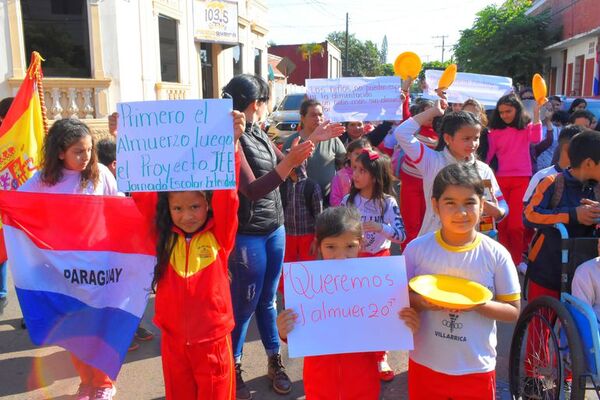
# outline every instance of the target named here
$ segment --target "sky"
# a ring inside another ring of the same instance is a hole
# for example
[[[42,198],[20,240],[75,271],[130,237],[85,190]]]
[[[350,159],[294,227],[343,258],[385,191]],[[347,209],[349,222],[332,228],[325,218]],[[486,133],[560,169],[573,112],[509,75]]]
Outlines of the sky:
[[[330,31],[345,31],[345,14],[349,12],[349,32],[361,41],[372,40],[380,50],[384,34],[388,37],[388,62],[393,62],[396,56],[405,51],[412,51],[418,54],[424,62],[442,59],[442,38],[437,36],[446,36],[444,60],[448,59],[452,52],[452,47],[459,39],[461,30],[472,27],[477,12],[489,5],[501,5],[504,0],[267,0],[268,10],[268,40],[280,45],[319,42],[323,42]]]

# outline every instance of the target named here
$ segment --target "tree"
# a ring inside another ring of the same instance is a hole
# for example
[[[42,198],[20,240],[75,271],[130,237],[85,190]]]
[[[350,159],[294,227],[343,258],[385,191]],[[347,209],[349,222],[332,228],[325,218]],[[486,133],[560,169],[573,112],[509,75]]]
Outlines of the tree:
[[[346,76],[380,76],[382,73],[382,66],[380,53],[376,45],[371,41],[367,41],[363,42],[356,38],[354,34],[350,34],[348,40],[348,65],[345,66]],[[326,39],[331,42],[341,50],[343,56],[345,53],[345,32],[337,31],[329,33]]]
[[[478,12],[473,27],[462,31],[460,39],[453,49],[460,71],[506,76],[512,77],[514,83],[529,83],[534,73],[542,71],[544,60],[544,48],[555,40],[556,33],[549,30],[550,14],[546,12],[539,15],[525,15],[525,11],[531,6],[532,0],[508,0],[501,6],[490,5]]]
[[[380,62],[383,64],[387,64],[388,46],[387,35],[384,35],[382,42],[380,54]]]
[[[311,79],[311,60],[313,55],[320,54],[323,58],[324,50],[323,45],[316,43],[310,43],[306,44],[303,44],[298,47],[298,52],[300,52],[304,60],[308,60],[308,78]]]
[[[386,63],[381,65],[381,71],[380,75],[383,76],[394,76],[395,74],[393,64],[390,63]]]

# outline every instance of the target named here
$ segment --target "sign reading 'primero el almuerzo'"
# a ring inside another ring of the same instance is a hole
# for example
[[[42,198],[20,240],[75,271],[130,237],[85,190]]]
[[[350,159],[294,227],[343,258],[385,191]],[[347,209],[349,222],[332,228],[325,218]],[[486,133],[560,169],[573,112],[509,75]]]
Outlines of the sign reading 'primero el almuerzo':
[[[117,108],[119,114],[117,142],[117,181],[119,189],[124,192],[170,191],[235,189],[235,163],[232,112],[232,101],[228,99],[210,99],[206,100],[180,100],[118,103]]]

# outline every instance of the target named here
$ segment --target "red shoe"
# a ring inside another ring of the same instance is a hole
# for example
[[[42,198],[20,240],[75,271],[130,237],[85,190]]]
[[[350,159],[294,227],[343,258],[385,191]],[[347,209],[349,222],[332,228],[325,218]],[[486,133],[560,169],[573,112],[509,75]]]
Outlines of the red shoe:
[[[378,362],[378,368],[379,372],[380,380],[384,382],[389,382],[393,380],[395,375],[393,370],[389,365],[387,361],[387,355],[385,352],[382,360]]]
[[[393,380],[395,376],[394,371],[381,371],[379,372],[380,376],[380,380],[384,382],[389,382]]]

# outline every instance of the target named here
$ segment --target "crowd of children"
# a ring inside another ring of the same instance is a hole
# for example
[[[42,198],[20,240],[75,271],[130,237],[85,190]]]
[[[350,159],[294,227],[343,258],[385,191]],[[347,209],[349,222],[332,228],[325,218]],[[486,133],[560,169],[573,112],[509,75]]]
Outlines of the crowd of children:
[[[484,107],[474,99],[450,106],[444,99],[418,102],[409,112],[407,94],[410,83],[403,83],[404,121],[384,121],[369,133],[362,121],[350,121],[344,127],[324,121],[321,104],[307,99],[301,107],[302,130],[287,141],[282,152],[257,128],[270,94],[262,78],[240,75],[224,88],[225,97],[232,98],[238,190],[175,192],[133,195],[138,206],[155,223],[150,237],[156,242],[157,258],[152,287],[156,294],[155,323],[161,331],[161,351],[167,399],[249,399],[253,397],[242,379],[242,349],[249,320],[256,314],[274,391],[289,394],[292,385],[281,360],[279,340],[286,340],[298,317],[295,310],[286,309],[276,314],[275,294],[284,261],[390,256],[392,243],[402,244],[409,279],[422,274],[444,274],[476,281],[492,291],[493,300],[468,310],[458,311],[435,306],[416,293],[410,291],[410,306],[397,313],[414,334],[414,349],[409,353],[409,399],[495,399],[496,321],[513,322],[519,317],[521,289],[516,264],[524,264],[528,280],[527,293],[529,301],[541,296],[560,296],[559,236],[552,224],[564,223],[572,236],[597,236],[600,219],[600,133],[589,129],[595,122],[582,100],[574,102],[567,123],[557,97],[544,106],[536,105],[530,117],[516,94],[501,97],[488,120]],[[85,123],[68,119],[55,122],[45,139],[42,169],[19,190],[98,195],[119,195],[113,174],[117,163],[112,139],[96,143]],[[305,357],[304,364],[304,387],[307,399],[379,399],[381,381],[395,377],[384,352]],[[78,400],[111,399],[115,391],[113,382],[102,372],[71,356],[81,379]],[[575,275],[572,292],[600,310],[597,283],[600,278],[600,257],[585,264]],[[498,223],[499,239],[482,227],[482,216]],[[460,333],[444,334],[444,327],[460,325]]]

